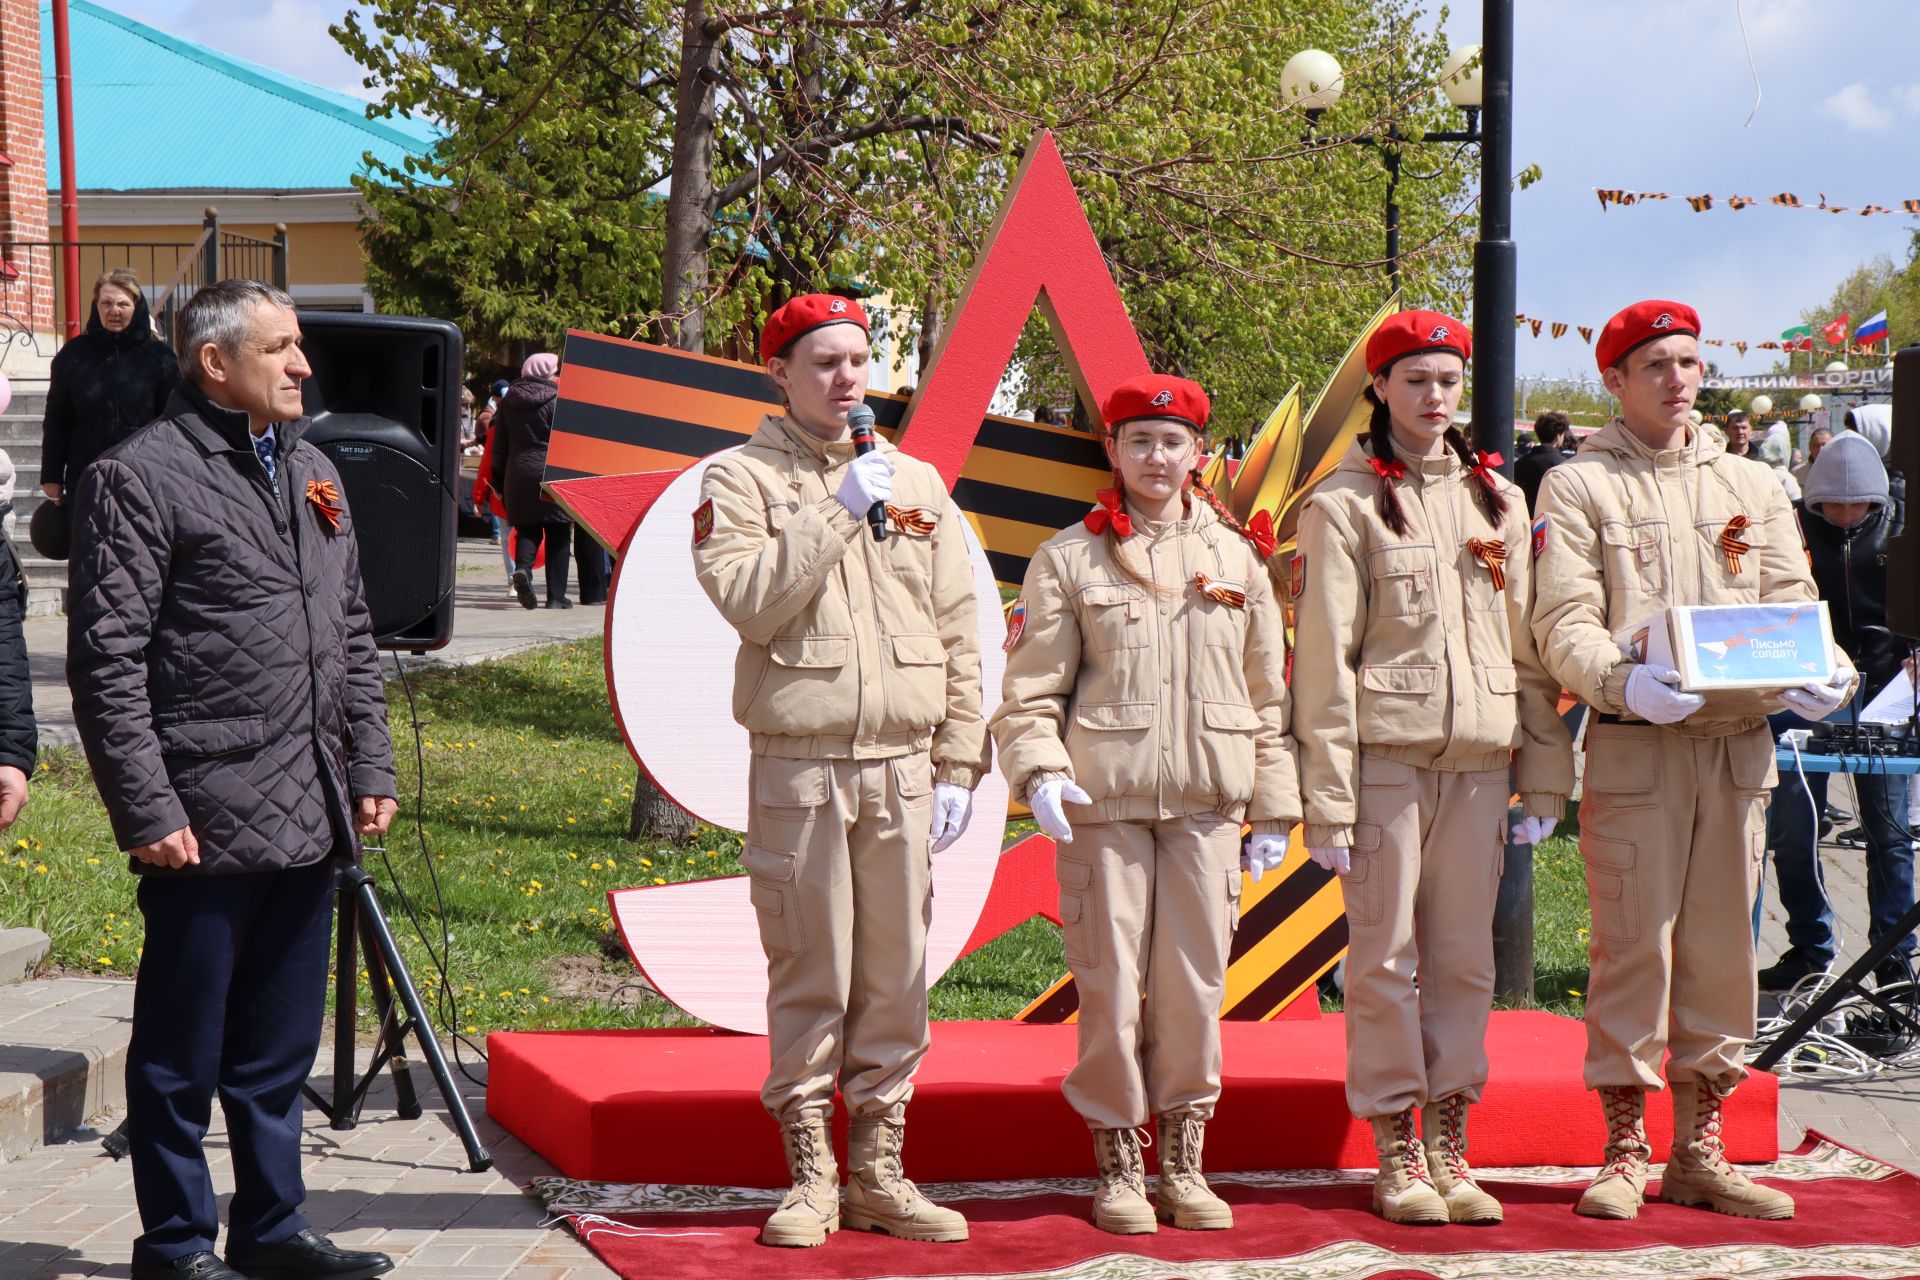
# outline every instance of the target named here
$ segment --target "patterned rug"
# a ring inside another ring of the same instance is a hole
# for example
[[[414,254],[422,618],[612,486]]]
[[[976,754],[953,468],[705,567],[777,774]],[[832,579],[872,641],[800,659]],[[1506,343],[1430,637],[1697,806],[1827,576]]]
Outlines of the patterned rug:
[[[1489,1228],[1393,1226],[1369,1212],[1370,1170],[1222,1174],[1209,1181],[1236,1209],[1234,1230],[1117,1237],[1098,1231],[1086,1219],[1092,1179],[929,1184],[924,1192],[967,1213],[973,1237],[963,1244],[915,1244],[843,1230],[818,1249],[779,1250],[756,1244],[758,1224],[778,1203],[781,1192],[739,1188],[597,1183],[554,1177],[535,1180],[533,1189],[557,1221],[565,1221],[618,1274],[631,1280],[766,1276],[792,1280],[877,1280],[882,1276],[951,1280],[987,1276],[1021,1280],[1354,1280],[1377,1277],[1435,1277],[1441,1280],[1548,1277],[1558,1280],[1623,1280],[1712,1276],[1759,1280],[1817,1277],[1908,1280],[1920,1275],[1920,1179],[1812,1134],[1800,1150],[1747,1172],[1792,1193],[1799,1210],[1790,1222],[1751,1222],[1653,1201],[1633,1223],[1594,1222],[1571,1212],[1593,1168],[1504,1169],[1482,1183],[1506,1205],[1507,1223]]]

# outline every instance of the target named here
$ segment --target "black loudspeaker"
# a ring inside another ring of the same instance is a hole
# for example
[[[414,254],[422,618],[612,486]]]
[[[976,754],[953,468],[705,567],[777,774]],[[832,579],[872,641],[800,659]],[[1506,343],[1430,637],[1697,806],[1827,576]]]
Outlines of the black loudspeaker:
[[[1920,344],[1903,348],[1895,356],[1889,470],[1901,472],[1910,487],[1920,482]],[[1908,640],[1920,640],[1920,532],[1915,525],[1916,513],[1910,505],[1902,534],[1887,544],[1887,597],[1885,610],[1888,628]],[[1909,489],[1909,501],[1919,495]]]
[[[452,637],[458,511],[460,391],[463,345],[459,329],[445,321],[381,315],[300,311],[303,350],[314,372],[303,386],[304,410],[313,422],[305,438],[326,453],[340,472],[358,540],[363,579],[376,643],[383,648],[423,651],[444,646]]]

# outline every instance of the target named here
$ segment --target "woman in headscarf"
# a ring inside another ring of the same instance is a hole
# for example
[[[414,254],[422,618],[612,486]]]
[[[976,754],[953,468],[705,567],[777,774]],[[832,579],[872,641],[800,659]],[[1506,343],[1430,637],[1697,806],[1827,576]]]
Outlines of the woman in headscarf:
[[[574,604],[566,595],[571,522],[564,509],[548,500],[541,491],[557,398],[558,356],[542,352],[526,358],[519,379],[509,387],[494,418],[494,429],[498,434],[491,462],[491,484],[503,497],[516,540],[512,586],[524,609],[537,607],[530,579],[535,559],[545,541],[546,607],[568,609]]]

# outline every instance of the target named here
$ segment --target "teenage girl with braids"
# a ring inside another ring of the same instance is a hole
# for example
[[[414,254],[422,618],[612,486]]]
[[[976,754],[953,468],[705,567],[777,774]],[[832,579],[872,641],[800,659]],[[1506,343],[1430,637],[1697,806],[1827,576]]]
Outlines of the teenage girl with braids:
[[[1530,532],[1521,490],[1497,474],[1498,456],[1474,451],[1453,423],[1472,346],[1466,325],[1441,313],[1414,310],[1391,317],[1367,343],[1372,425],[1305,505],[1288,586],[1297,608],[1294,686],[1307,845],[1314,860],[1342,875],[1350,939],[1346,968],[1347,1092],[1352,1113],[1371,1122],[1379,1158],[1372,1206],[1392,1222],[1497,1224],[1501,1205],[1477,1186],[1466,1158],[1466,1108],[1480,1098],[1488,1074],[1484,1042],[1494,985],[1492,919],[1504,845],[1514,756],[1527,817],[1515,826],[1516,842],[1534,844],[1558,823],[1573,781],[1569,734],[1556,712],[1557,689],[1540,664],[1529,628]]]
[[[1196,383],[1150,375],[1121,384],[1104,403],[1105,441],[1116,481],[1084,521],[1054,536],[1034,554],[1009,630],[1004,701],[991,723],[1003,771],[1056,844],[1065,950],[1079,991],[1079,1057],[1062,1090],[1093,1132],[1099,1173],[1092,1220],[1105,1230],[1124,1234],[1156,1231],[1156,1219],[1187,1230],[1230,1227],[1232,1210],[1209,1190],[1200,1170],[1203,1133],[1221,1089],[1220,1015],[1244,865],[1256,876],[1281,863],[1299,807],[1294,745],[1288,731],[1284,629],[1264,561],[1273,549],[1270,523],[1251,530],[1236,523],[1200,480],[1197,465],[1210,402]],[[1138,1129],[1158,1117],[1161,1171],[1156,1203],[1146,1198]],[[1241,854],[1242,819],[1253,824],[1248,850]]]

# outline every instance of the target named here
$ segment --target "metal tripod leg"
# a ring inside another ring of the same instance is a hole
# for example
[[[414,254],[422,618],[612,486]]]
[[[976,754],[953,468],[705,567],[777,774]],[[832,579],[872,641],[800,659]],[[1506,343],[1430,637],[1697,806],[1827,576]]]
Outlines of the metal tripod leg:
[[[480,1141],[463,1098],[453,1078],[416,989],[379,906],[372,877],[360,866],[347,866],[340,873],[360,904],[360,916],[370,938],[369,955],[377,950],[411,1023],[413,1033],[441,1092],[468,1155],[470,1170],[478,1172],[491,1168],[492,1158]]]
[[[336,875],[335,1020],[333,1095],[329,1100],[308,1083],[302,1092],[328,1118],[331,1129],[346,1130],[356,1127],[363,1101],[382,1063],[390,1066],[395,1085],[398,1113],[404,1118],[416,1118],[421,1114],[405,1051],[406,1028],[390,1018],[392,1003],[389,981],[384,966],[372,950],[365,954],[370,986],[380,1018],[381,1042],[376,1051],[376,1065],[364,1079],[357,1077],[355,1030],[357,1010],[361,915],[366,909],[355,893],[356,886],[343,871]]]
[[[1790,1025],[1778,1033],[1751,1065],[1756,1069],[1769,1070],[1826,1017],[1846,997],[1854,995],[1869,1001],[1897,1022],[1920,1034],[1920,1028],[1907,1013],[1895,1008],[1875,992],[1868,992],[1860,983],[1880,962],[1893,953],[1901,941],[1920,927],[1920,903],[1917,903],[1881,941],[1873,945],[1840,976],[1827,985],[1801,1015]]]

